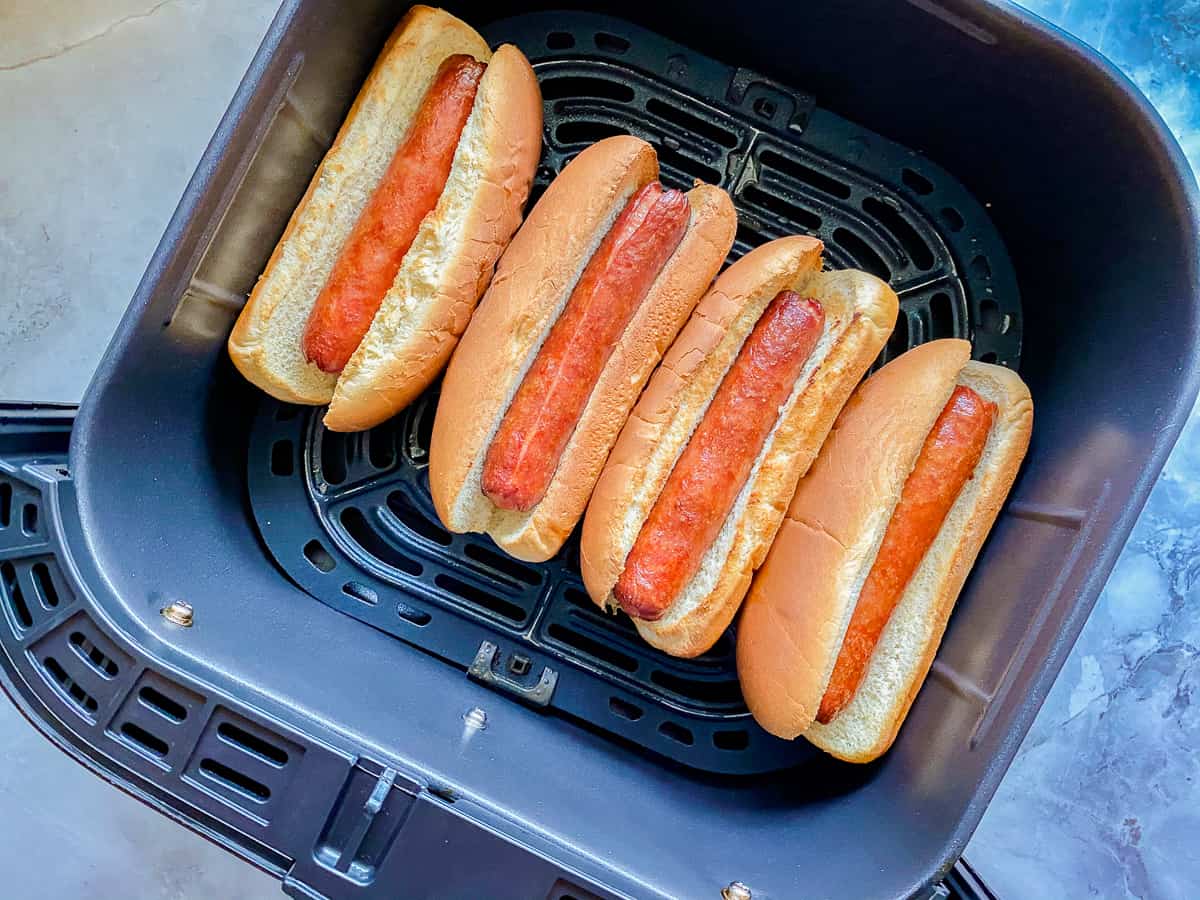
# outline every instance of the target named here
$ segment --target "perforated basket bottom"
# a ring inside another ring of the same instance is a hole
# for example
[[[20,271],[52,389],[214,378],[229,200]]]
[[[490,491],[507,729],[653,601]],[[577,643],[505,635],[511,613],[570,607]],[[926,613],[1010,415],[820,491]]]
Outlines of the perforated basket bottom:
[[[582,589],[574,537],[554,560],[537,566],[512,560],[481,535],[451,535],[438,523],[428,492],[427,447],[437,395],[434,388],[394,420],[365,434],[339,435],[323,431],[319,414],[265,400],[252,430],[249,457],[249,496],[265,544],[283,570],[314,598],[431,653],[531,704],[555,711],[696,769],[719,773],[758,773],[793,765],[811,752],[806,743],[778,741],[757,727],[745,709],[736,677],[731,632],[695,661],[675,660],[642,644],[628,618],[600,613]],[[545,153],[534,196],[585,145],[607,135],[633,132],[657,146],[664,184],[688,188],[696,177],[729,189],[740,217],[733,259],[766,240],[792,233],[812,233],[824,240],[830,267],[861,267],[890,281],[902,299],[900,320],[880,362],[929,339],[952,336],[972,338],[977,358],[1017,366],[1022,322],[1015,280],[1004,248],[980,205],[946,172],[912,152],[816,107],[813,98],[744,69],[729,68],[634,26],[591,14],[517,16],[484,29],[490,43],[515,42],[534,62],[545,100]]]

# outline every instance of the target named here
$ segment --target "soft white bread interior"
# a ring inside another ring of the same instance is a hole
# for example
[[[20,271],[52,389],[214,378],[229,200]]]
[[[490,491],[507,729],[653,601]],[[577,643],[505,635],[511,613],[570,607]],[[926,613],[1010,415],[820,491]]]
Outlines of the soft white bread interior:
[[[599,141],[578,155],[549,186],[500,260],[496,275],[448,367],[433,428],[430,453],[430,485],[436,510],[448,530],[486,532],[508,553],[531,562],[553,557],[579,520],[616,435],[656,363],[720,267],[733,241],[737,218],[726,192],[701,184],[688,193],[691,209],[687,231],[618,341],[572,435],[544,498],[528,513],[497,509],[480,489],[485,454],[516,391],[593,253],[633,193],[658,177],[654,148],[637,138],[620,136]]]
[[[884,282],[858,271],[820,272],[822,244],[813,238],[797,236],[775,240],[753,251],[723,272],[673,344],[627,422],[598,483],[585,519],[581,544],[581,569],[590,597],[603,607],[616,607],[612,591],[632,547],[672,469],[761,313],[779,291],[790,288],[821,301],[826,317],[825,330],[757,458],[723,528],[703,558],[699,572],[658,621],[634,620],[641,635],[654,646],[676,656],[692,657],[709,649],[734,617],[755,570],[762,562],[799,477],[808,469],[842,405],[889,337],[898,311],[897,297]]]
[[[868,762],[888,750],[931,664],[955,600],[1013,482],[1028,445],[1032,424],[1032,403],[1027,388],[1016,374],[1002,367],[968,361],[969,344],[946,339],[918,347],[882,369],[851,400],[808,477],[802,481],[779,536],[748,597],[739,626],[738,664],[744,695],[757,720],[771,733],[790,739],[801,735],[845,761]],[[815,714],[830,677],[855,604],[903,488],[930,430],[957,382],[968,385],[997,404],[997,417],[976,473],[961,492],[881,636],[860,687],[848,704],[828,726],[815,723]]]
[[[510,44],[497,48],[480,82],[474,106],[461,135],[446,186],[434,210],[425,217],[370,328],[338,379],[324,425],[334,431],[360,431],[381,423],[408,405],[440,374],[490,280],[497,261],[519,224],[541,151],[542,101],[536,78],[525,56]]]
[[[397,411],[437,375],[490,275],[494,261],[518,224],[540,152],[541,96],[529,64],[515,47],[501,47],[494,56],[476,31],[444,11],[414,5],[391,35],[242,311],[227,345],[235,365],[253,384],[283,401],[316,405],[335,401],[325,423],[336,430],[355,430],[373,425]],[[371,329],[340,379],[306,362],[300,343],[313,306],[347,238],[391,160],[443,59],[453,54],[467,54],[489,63],[461,138],[446,187],[436,209],[427,216]]]

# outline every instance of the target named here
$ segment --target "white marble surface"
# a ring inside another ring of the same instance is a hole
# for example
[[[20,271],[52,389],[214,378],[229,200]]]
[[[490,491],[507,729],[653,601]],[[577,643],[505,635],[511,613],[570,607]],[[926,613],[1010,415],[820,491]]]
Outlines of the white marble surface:
[[[0,347],[0,398],[77,401],[202,151],[275,9],[272,0],[0,0]],[[1200,686],[1200,621],[1200,421],[1194,415],[1095,611],[966,854],[1004,900],[1075,897],[1191,898],[1200,895],[1200,717],[1190,701]],[[0,862],[6,870],[5,895],[33,900],[81,895],[132,898],[251,898],[279,896],[277,883],[116,791],[56,752],[5,702],[0,707]],[[1030,7],[1079,34],[1112,56],[1155,101],[1196,161],[1200,146],[1200,0],[1031,0]]]

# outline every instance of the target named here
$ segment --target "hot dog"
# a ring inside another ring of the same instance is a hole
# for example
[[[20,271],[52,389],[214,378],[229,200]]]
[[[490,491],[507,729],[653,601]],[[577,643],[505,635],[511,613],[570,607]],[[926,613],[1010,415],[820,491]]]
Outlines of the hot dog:
[[[408,133],[351,232],[309,316],[303,342],[306,359],[328,373],[340,373],[364,337],[426,215],[433,210],[444,189],[461,135],[471,110],[486,65],[463,53],[445,59],[423,100]]]
[[[948,512],[981,458],[996,412],[995,404],[985,400],[969,387],[958,385],[925,442],[886,529],[880,547],[859,596],[816,719],[826,725],[846,706],[858,687],[885,626],[924,555],[934,541]]]
[[[498,508],[528,511],[543,498],[569,437],[615,344],[687,228],[689,212],[688,198],[678,190],[665,191],[658,182],[645,185],[628,203],[593,256],[521,384],[486,454],[482,476],[482,491]]]
[[[889,748],[931,664],[955,600],[1013,482],[1029,443],[1033,402],[1018,375],[1000,366],[969,361],[970,344],[957,340],[940,340],[918,347],[890,363],[863,384],[847,404],[809,474],[801,480],[771,551],[750,589],[739,624],[737,658],[743,693],[754,717],[770,732],[786,739],[801,735],[839,758],[865,763]]]
[[[541,148],[541,99],[535,76],[521,52],[506,44],[493,53],[474,30],[446,12],[417,5],[408,12],[390,37],[243,309],[227,345],[234,364],[252,383],[285,402],[330,406],[323,422],[334,431],[363,430],[389,418],[427,387],[442,370],[491,276],[496,261],[519,224]]]
[[[899,309],[895,293],[877,278],[857,271],[821,272],[822,243],[806,236],[775,240],[751,252],[721,274],[672,345],[629,418],[599,480],[585,516],[580,545],[582,575],[590,597],[603,608],[624,608],[648,643],[676,656],[696,656],[711,647],[733,618],[754,572],[766,553],[797,479],[807,469],[844,401],[885,344]]]
[[[537,562],[554,556],[577,523],[614,440],[651,371],[718,270],[732,244],[736,221],[730,197],[718,188],[699,184],[685,194],[657,185],[657,157],[649,143],[621,135],[594,144],[569,163],[542,196],[498,264],[496,275],[446,372],[431,437],[429,479],[435,508],[448,530],[487,532],[510,555]]]
[[[650,622],[661,617],[670,601],[696,573],[703,555],[712,544],[729,513],[778,415],[824,328],[824,313],[819,303],[786,289],[778,294],[755,325],[676,464],[630,552],[613,592],[623,611]]]

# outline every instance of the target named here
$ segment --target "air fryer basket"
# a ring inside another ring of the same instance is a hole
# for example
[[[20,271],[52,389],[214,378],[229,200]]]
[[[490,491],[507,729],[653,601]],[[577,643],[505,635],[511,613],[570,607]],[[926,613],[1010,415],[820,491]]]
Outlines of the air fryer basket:
[[[915,895],[936,881],[962,850],[1097,595],[1196,392],[1197,284],[1195,189],[1177,150],[1141,97],[1093,56],[1025,14],[986,3],[739,4],[623,4],[616,19],[492,4],[455,7],[492,41],[516,41],[534,60],[547,97],[543,182],[589,139],[625,129],[658,144],[667,182],[702,177],[728,186],[743,218],[735,251],[796,228],[825,238],[832,261],[886,272],[901,293],[904,316],[887,353],[938,335],[972,336],[977,354],[1019,367],[1036,398],[1035,436],[1028,463],[962,597],[931,675],[890,755],[871,767],[851,767],[763,735],[744,715],[725,648],[689,664],[652,654],[580,600],[571,550],[543,568],[509,562],[484,539],[445,535],[428,507],[423,460],[431,396],[385,427],[351,439],[326,435],[309,413],[262,399],[235,375],[222,350],[228,329],[399,10],[392,3],[285,2],[199,168],[87,395],[63,457],[68,418],[54,411],[13,410],[0,417],[0,633],[5,689],[54,741],[112,781],[281,877],[295,896],[712,897],[738,879],[758,897]],[[194,609],[190,627],[160,613],[184,601]]]

